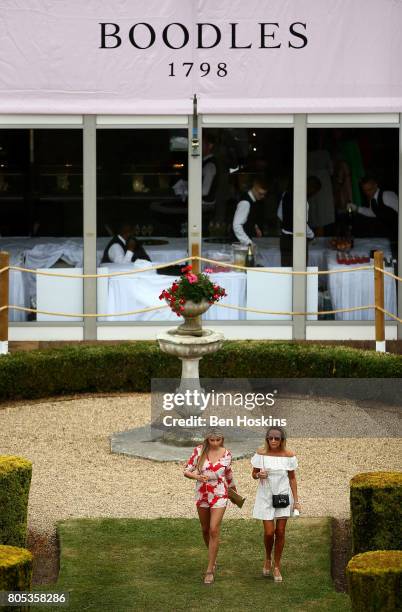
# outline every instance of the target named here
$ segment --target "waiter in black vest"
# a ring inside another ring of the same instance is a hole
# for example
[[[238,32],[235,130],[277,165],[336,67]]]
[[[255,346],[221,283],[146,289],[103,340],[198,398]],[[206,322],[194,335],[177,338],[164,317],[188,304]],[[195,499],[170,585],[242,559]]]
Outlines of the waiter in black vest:
[[[399,206],[398,197],[396,193],[392,191],[385,191],[380,188],[377,180],[372,176],[367,176],[360,180],[361,188],[367,200],[368,206],[358,206],[353,203],[347,205],[348,209],[357,213],[357,223],[360,235],[373,236],[379,236],[384,235],[390,238],[393,259],[397,259],[398,225],[398,212]]]
[[[121,264],[133,262],[137,259],[151,260],[143,247],[132,235],[132,227],[127,223],[123,223],[119,228],[118,232],[109,242],[104,251],[101,263],[116,263]]]
[[[237,205],[233,220],[233,231],[238,241],[244,244],[252,244],[252,237],[262,237],[262,232],[258,224],[261,213],[261,206],[257,203],[266,197],[268,190],[268,186],[266,180],[262,177],[256,177],[253,182],[251,189],[242,195]]]
[[[281,223],[280,249],[281,255],[281,267],[293,267],[293,186],[291,183],[288,190],[282,193],[278,208],[277,215]],[[321,188],[321,183],[317,176],[309,176],[307,179],[307,199],[319,192]],[[313,231],[308,224],[308,219],[309,205],[307,200],[306,238],[306,262],[308,262],[308,241],[313,240],[315,236]]]

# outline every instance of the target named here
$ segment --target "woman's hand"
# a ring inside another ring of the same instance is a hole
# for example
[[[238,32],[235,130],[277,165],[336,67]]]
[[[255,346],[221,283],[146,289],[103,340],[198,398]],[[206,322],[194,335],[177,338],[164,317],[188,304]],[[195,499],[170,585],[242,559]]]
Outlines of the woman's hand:
[[[266,479],[268,476],[267,472],[264,470],[260,470],[257,474],[257,478],[262,479]]]
[[[300,511],[301,509],[301,503],[299,502],[294,502],[293,507],[298,510]]]
[[[196,476],[196,480],[199,482],[203,482],[204,483],[208,482],[209,479],[207,475],[202,475],[200,474]]]

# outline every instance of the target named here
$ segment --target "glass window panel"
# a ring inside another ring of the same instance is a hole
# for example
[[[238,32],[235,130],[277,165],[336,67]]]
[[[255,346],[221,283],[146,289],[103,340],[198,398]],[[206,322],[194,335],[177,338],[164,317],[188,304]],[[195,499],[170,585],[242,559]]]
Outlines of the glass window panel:
[[[63,274],[82,273],[83,246],[82,149],[82,130],[2,129],[0,133],[0,248],[9,252],[11,264],[39,270],[62,268]],[[10,304],[29,308],[66,313],[82,313],[82,279],[52,278],[13,270],[10,274]],[[66,316],[29,313],[10,309],[10,321],[78,320]]]
[[[98,129],[97,134],[97,260],[99,273],[125,271],[146,267],[152,264],[168,263],[187,257],[188,189],[188,132],[184,129]],[[107,314],[131,311],[165,304],[158,299],[162,289],[168,287],[181,270],[177,265],[161,274],[151,271],[134,275],[98,280],[98,312]],[[177,317],[167,308],[134,315],[100,317],[105,321],[176,321]]]
[[[319,179],[321,187],[318,193],[309,198],[309,222],[316,236],[308,245],[309,263],[323,270],[335,271],[343,268],[351,270],[355,267],[372,263],[373,250],[383,250],[388,271],[396,271],[398,238],[398,128],[317,128],[308,130],[308,174]],[[324,311],[346,309],[374,304],[373,271],[357,271],[353,273],[319,276],[319,310]],[[352,320],[374,320],[374,310],[370,309],[321,315],[319,319]],[[394,280],[385,276],[385,309],[396,314],[396,288]]]
[[[292,267],[293,249],[291,230],[293,203],[293,130],[289,128],[209,128],[203,130],[202,214],[203,244],[203,256],[220,261],[220,265],[207,265],[212,271],[212,278],[227,290],[228,296],[222,303],[253,308],[259,310],[292,311],[292,276],[256,273],[253,269],[248,272],[225,269],[225,262],[245,264],[249,243],[252,242],[252,257],[256,267]],[[205,315],[205,319],[220,320],[253,320],[288,319],[292,317],[283,315],[266,315],[252,312],[246,313],[214,305]]]

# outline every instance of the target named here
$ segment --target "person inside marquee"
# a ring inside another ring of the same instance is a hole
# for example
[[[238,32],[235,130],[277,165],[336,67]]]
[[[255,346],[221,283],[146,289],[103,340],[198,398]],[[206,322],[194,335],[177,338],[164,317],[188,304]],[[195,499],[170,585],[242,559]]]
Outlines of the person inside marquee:
[[[386,191],[381,188],[376,178],[372,176],[366,176],[360,180],[361,188],[366,198],[367,202],[367,206],[358,206],[353,203],[348,203],[347,208],[358,215],[356,221],[357,230],[361,235],[372,236],[386,235],[390,239],[392,255],[395,260],[397,256],[398,226],[398,212],[399,206],[398,197],[396,193],[392,191]]]
[[[133,262],[138,259],[151,260],[143,247],[132,235],[133,231],[132,226],[127,223],[122,223],[119,227],[118,232],[110,241],[107,245],[104,251],[101,263],[116,263],[121,264]]]
[[[292,267],[293,263],[293,186],[291,182],[287,190],[283,192],[278,206],[277,215],[281,223],[280,249],[281,253],[281,267]],[[317,176],[309,176],[307,179],[307,199],[319,192],[321,188],[321,183]],[[306,239],[307,237],[306,248],[308,248],[308,241],[314,239],[315,235],[308,223],[309,203],[307,202]],[[309,260],[306,253],[306,261]]]
[[[258,224],[259,217],[261,216],[261,207],[257,203],[266,197],[268,190],[268,185],[264,177],[256,177],[253,182],[251,189],[246,193],[242,194],[236,208],[233,220],[233,231],[237,239],[244,244],[252,244],[254,237],[262,237],[262,232]]]

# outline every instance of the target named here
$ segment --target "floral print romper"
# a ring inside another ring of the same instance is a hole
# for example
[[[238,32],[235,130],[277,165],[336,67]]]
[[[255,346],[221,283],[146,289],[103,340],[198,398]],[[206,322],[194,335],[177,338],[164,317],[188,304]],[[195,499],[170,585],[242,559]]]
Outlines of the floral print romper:
[[[235,487],[233,475],[231,467],[232,455],[230,451],[226,450],[222,458],[212,464],[207,457],[202,468],[198,471],[202,475],[207,475],[209,478],[208,482],[196,482],[196,489],[195,498],[197,507],[212,508],[225,508],[228,502],[228,487]],[[202,445],[195,448],[185,468],[185,471],[192,472],[196,470],[197,463],[202,449]]]

